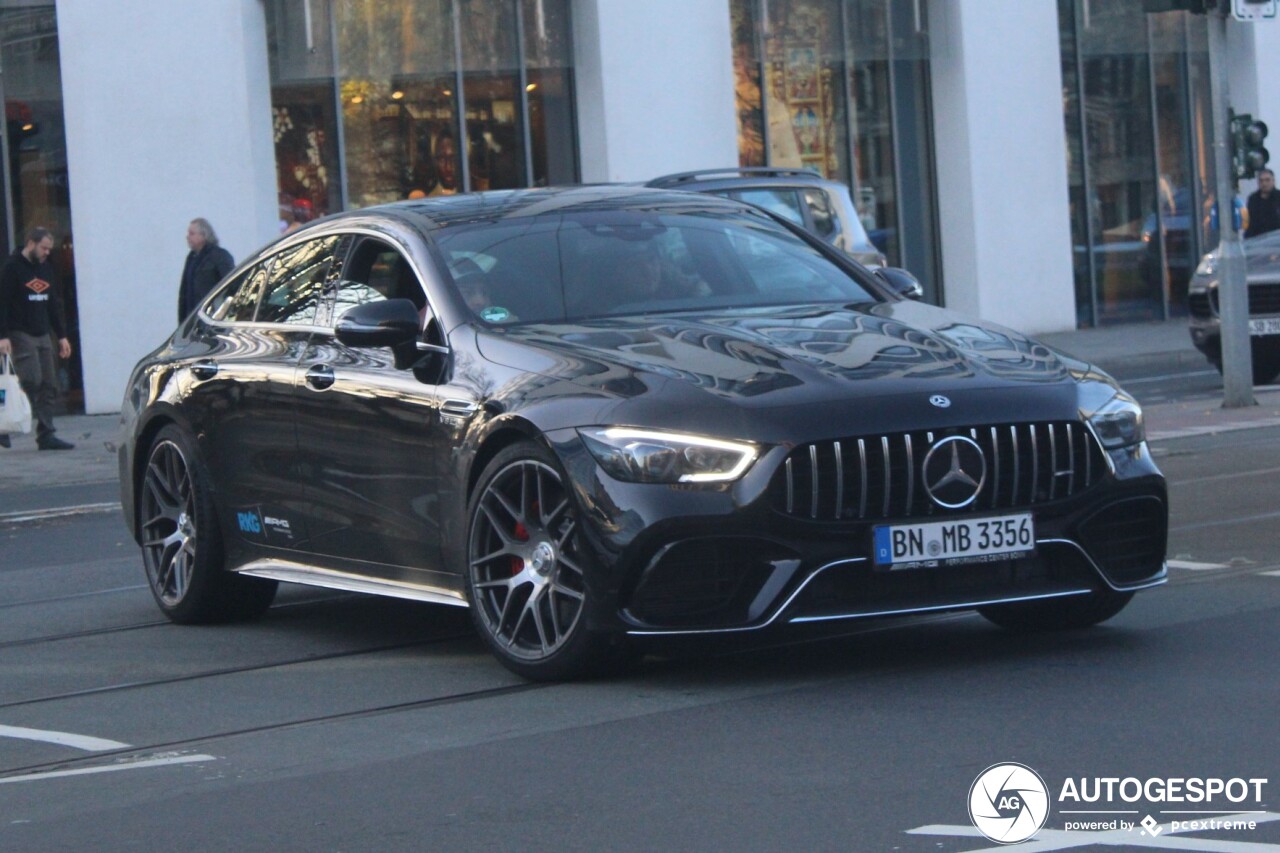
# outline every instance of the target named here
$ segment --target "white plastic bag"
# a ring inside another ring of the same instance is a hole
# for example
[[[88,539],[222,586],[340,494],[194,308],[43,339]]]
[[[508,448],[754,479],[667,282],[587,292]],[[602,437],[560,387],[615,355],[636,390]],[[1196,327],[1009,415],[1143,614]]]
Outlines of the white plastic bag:
[[[32,428],[32,409],[29,401],[22,389],[12,359],[6,354],[0,357],[0,434],[20,433],[25,434],[30,433]]]

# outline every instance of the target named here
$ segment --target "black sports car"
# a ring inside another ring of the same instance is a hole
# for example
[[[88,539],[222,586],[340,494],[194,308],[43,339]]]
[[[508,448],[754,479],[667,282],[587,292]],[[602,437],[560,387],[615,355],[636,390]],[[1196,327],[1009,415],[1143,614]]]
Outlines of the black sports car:
[[[177,623],[261,615],[280,580],[471,607],[475,625],[504,665],[530,678],[565,678],[599,671],[625,655],[636,637],[743,632],[790,624],[970,608],[1010,628],[1077,628],[1110,618],[1139,590],[1165,580],[1166,488],[1145,444],[1141,409],[1106,374],[1010,331],[899,297],[905,272],[869,272],[823,242],[748,205],[707,195],[635,188],[595,187],[489,193],[401,203],[333,216],[273,243],[234,271],[163,345],[136,366],[123,402],[122,499],[157,603]]]

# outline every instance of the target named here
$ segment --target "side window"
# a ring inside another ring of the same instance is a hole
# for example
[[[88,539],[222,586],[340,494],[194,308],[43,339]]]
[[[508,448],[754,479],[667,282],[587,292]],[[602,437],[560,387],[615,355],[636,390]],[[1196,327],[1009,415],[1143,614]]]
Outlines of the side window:
[[[803,190],[805,200],[809,208],[813,221],[816,235],[829,242],[833,242],[840,229],[840,221],[825,192],[816,188]]]
[[[798,193],[791,189],[752,189],[740,191],[734,194],[737,199],[763,208],[784,218],[801,227],[806,227]]]
[[[306,242],[276,256],[276,262],[269,276],[265,292],[256,317],[258,322],[282,323],[292,325],[313,325],[325,294],[326,278],[339,238],[331,236]]]
[[[270,258],[250,268],[239,276],[223,290],[224,296],[216,297],[209,305],[209,312],[214,320],[225,322],[250,322],[254,320],[256,309],[270,270],[274,262],[274,258]]]
[[[408,261],[400,251],[388,243],[371,237],[361,241],[355,248],[338,283],[332,322],[336,323],[347,310],[364,303],[394,298],[408,298],[422,311],[428,306],[422,286]]]

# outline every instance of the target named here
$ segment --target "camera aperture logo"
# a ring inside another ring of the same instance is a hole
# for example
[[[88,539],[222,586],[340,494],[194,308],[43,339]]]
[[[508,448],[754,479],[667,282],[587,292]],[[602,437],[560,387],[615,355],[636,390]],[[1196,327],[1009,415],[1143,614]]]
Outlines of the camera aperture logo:
[[[1014,844],[1032,837],[1044,827],[1049,814],[1049,798],[1047,786],[1037,772],[1024,765],[1016,763],[1000,763],[987,768],[975,780],[969,792],[969,814],[974,825],[988,840],[1003,844]]]

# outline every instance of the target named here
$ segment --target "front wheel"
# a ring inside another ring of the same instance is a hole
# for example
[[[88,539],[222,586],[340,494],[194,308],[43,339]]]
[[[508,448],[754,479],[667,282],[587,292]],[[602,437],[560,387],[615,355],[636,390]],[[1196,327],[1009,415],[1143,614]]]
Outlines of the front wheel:
[[[149,587],[161,611],[173,622],[191,624],[253,618],[262,614],[272,603],[278,584],[274,581],[238,575],[225,570],[221,539],[209,489],[208,476],[198,458],[193,442],[177,426],[164,426],[150,447],[141,485],[139,508],[142,551]]]
[[[561,680],[599,674],[617,659],[622,637],[588,630],[586,617],[591,595],[587,578],[593,560],[583,545],[584,538],[575,502],[556,459],[548,450],[531,442],[522,442],[501,450],[485,469],[470,500],[466,579],[474,623],[500,662],[515,673],[533,680]]]
[[[1132,599],[1133,593],[1099,589],[1087,595],[1078,595],[1064,598],[996,605],[977,609],[980,614],[995,624],[1007,629],[1024,632],[1081,629],[1100,623],[1118,614]]]

